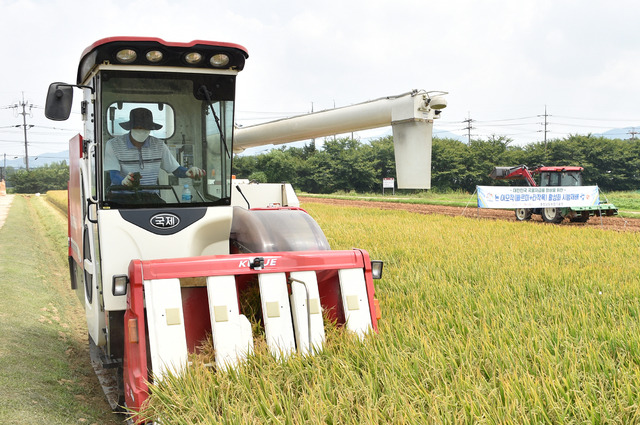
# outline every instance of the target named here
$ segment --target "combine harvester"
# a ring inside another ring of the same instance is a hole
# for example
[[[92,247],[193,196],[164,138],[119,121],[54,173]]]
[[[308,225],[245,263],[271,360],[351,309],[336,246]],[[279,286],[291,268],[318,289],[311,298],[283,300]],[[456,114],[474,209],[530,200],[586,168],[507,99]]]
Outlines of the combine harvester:
[[[583,167],[573,166],[540,166],[530,170],[524,164],[513,167],[495,167],[491,172],[490,177],[497,180],[512,179],[524,179],[530,187],[538,187],[534,175],[539,176],[540,187],[579,186],[583,186],[582,172],[584,171]],[[541,215],[544,222],[558,224],[568,217],[571,222],[587,222],[591,216],[603,214],[609,216],[618,214],[618,209],[611,203],[600,203],[595,206],[573,207],[515,208],[515,216],[518,221],[530,220],[533,214]]]
[[[93,363],[112,407],[139,411],[148,396],[148,381],[185,368],[189,356],[206,336],[212,334],[217,369],[232,368],[253,351],[252,326],[239,307],[248,293],[259,293],[264,330],[270,353],[283,358],[296,352],[305,354],[321,348],[324,338],[323,314],[361,337],[377,328],[379,312],[372,279],[380,278],[383,262],[371,260],[366,250],[332,250],[317,223],[301,208],[290,184],[236,185],[231,175],[232,153],[253,146],[280,143],[391,125],[394,133],[399,187],[428,188],[430,183],[431,139],[433,120],[447,104],[442,96],[419,91],[234,131],[235,80],[249,54],[240,45],[206,41],[171,43],[155,38],[114,38],[95,41],[81,56],[76,84],[54,83],[49,87],[45,115],[52,120],[67,120],[71,111],[74,86],[83,91],[81,109],[84,131],[70,140],[69,219],[69,262],[71,285],[85,308]]]

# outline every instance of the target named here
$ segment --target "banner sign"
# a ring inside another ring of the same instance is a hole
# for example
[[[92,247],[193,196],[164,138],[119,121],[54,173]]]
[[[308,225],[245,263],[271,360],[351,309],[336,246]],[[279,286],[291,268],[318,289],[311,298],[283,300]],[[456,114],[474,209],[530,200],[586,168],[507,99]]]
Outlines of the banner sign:
[[[382,190],[383,196],[384,194],[385,188],[392,188],[393,193],[395,196],[395,179],[393,178],[383,178],[383,183]]]
[[[479,208],[509,209],[524,208],[567,207],[580,207],[597,206],[599,203],[599,190],[597,186],[520,187],[498,186],[477,186],[477,203]]]

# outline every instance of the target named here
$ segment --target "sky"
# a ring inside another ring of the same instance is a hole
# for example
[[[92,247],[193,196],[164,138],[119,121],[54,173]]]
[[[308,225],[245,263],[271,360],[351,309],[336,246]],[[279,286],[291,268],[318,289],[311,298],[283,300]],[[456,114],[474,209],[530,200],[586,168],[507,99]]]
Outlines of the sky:
[[[181,0],[106,0],[99,2],[84,0],[1,0],[0,27],[2,63],[0,70],[0,153],[10,158],[25,156],[22,109],[11,107],[25,102],[27,115],[29,156],[66,150],[68,139],[80,130],[77,111],[67,122],[47,121],[43,112],[48,84],[57,81],[74,83],[81,52],[98,39],[114,36],[148,36],[181,43],[199,39],[237,43],[248,49],[249,57],[237,80],[236,123],[245,125],[342,106],[416,90],[447,91],[448,106],[435,124],[434,134],[486,139],[492,136],[506,136],[518,145],[544,140],[545,117],[548,140],[576,134],[601,133],[613,128],[640,127],[640,3],[636,0],[616,0],[609,2],[589,0],[418,0],[328,0],[312,2],[285,0],[257,1]],[[364,140],[375,136],[375,131],[356,135]],[[623,132],[621,138],[631,137]]]

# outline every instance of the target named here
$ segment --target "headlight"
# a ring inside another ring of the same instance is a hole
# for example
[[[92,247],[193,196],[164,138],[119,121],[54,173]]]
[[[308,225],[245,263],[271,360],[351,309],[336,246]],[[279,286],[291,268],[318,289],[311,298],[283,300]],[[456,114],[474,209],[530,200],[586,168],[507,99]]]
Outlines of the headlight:
[[[190,52],[185,55],[185,61],[189,64],[193,65],[197,64],[202,60],[202,56],[200,53],[196,52]]]
[[[157,50],[153,50],[146,53],[146,58],[149,62],[154,63],[160,62],[163,58],[163,54],[162,52]]]
[[[117,296],[125,295],[127,292],[127,287],[129,280],[127,275],[116,275],[118,276],[113,276],[112,281],[112,295]]]
[[[210,60],[210,64],[214,67],[219,68],[226,66],[229,62],[230,61],[229,57],[225,54],[217,54],[213,56],[212,56]]]
[[[118,51],[116,55],[118,61],[122,63],[128,64],[134,62],[137,58],[137,54],[135,50],[129,49],[123,49],[119,51]]]
[[[371,262],[372,274],[372,278],[375,279],[380,279],[382,274],[383,266],[383,261],[377,260],[372,260]]]

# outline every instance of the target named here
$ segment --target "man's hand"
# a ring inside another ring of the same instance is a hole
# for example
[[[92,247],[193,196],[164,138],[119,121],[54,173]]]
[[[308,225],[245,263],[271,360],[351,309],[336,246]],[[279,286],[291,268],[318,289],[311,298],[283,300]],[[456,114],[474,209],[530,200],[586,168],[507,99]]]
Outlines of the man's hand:
[[[133,173],[130,173],[122,179],[122,185],[127,186],[133,186],[134,184],[135,178]]]
[[[201,169],[197,167],[191,167],[186,173],[189,178],[194,179],[199,179],[205,176],[206,173],[205,170]]]
[[[125,186],[132,186],[136,187],[140,185],[141,175],[139,172],[134,172],[130,173],[123,179],[121,184]]]

